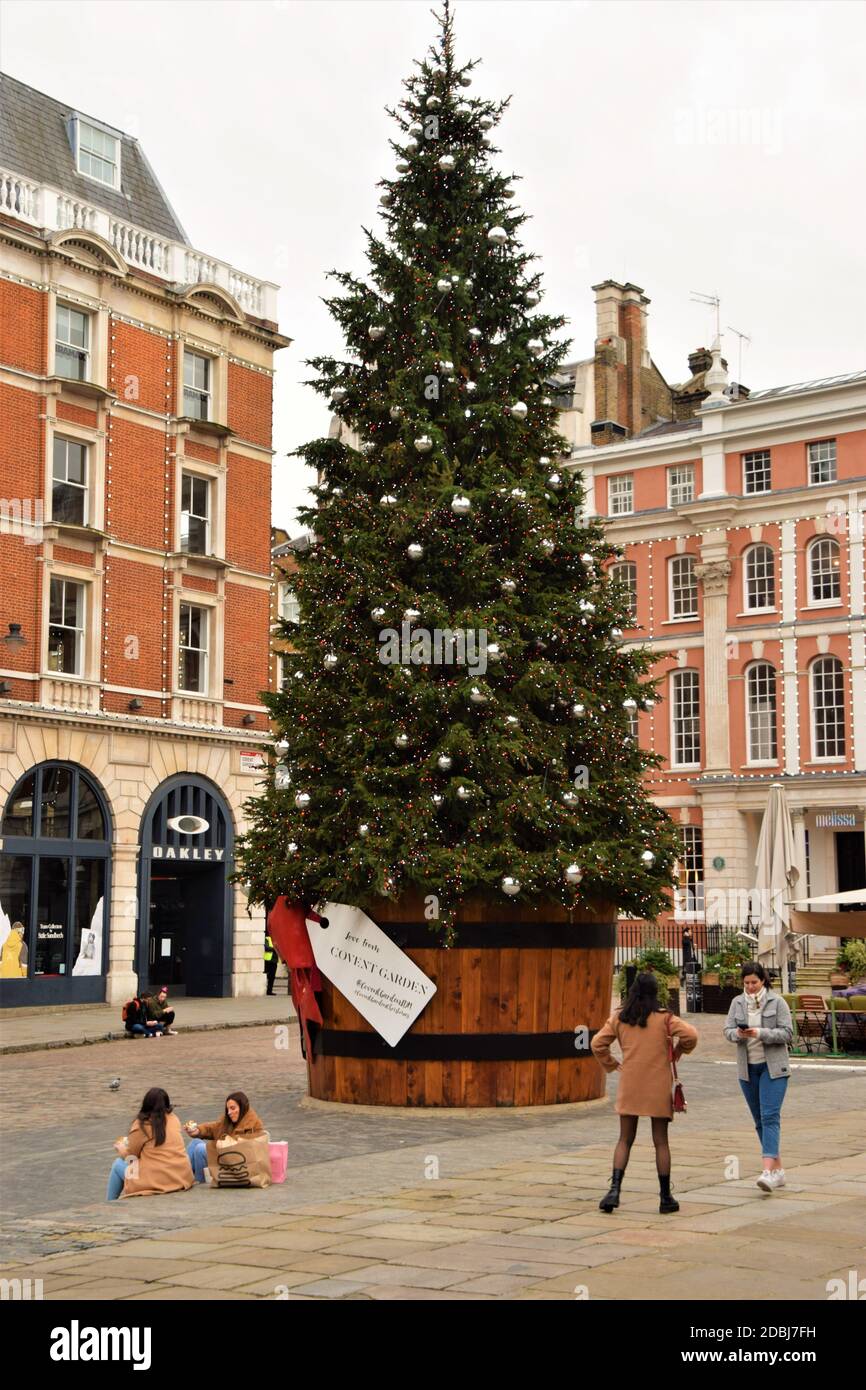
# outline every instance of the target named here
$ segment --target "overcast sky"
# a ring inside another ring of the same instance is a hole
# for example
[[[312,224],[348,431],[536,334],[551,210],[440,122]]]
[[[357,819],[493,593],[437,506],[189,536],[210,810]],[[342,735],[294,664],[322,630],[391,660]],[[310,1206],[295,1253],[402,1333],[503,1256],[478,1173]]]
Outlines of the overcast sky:
[[[455,9],[458,58],[481,57],[473,93],[514,99],[498,133],[503,168],[521,174],[517,200],[533,219],[524,229],[525,244],[542,256],[547,309],[570,318],[574,358],[591,355],[594,333],[592,284],[609,277],[639,283],[651,298],[649,336],[652,356],[670,382],[685,380],[687,353],[711,338],[712,312],[689,301],[692,289],[721,296],[721,323],[749,334],[741,379],[753,389],[865,368],[863,239],[866,118],[863,73],[866,8],[857,2],[687,3],[683,0],[460,0]],[[394,172],[385,107],[402,97],[401,82],[436,33],[428,0],[67,0],[3,0],[0,10],[0,65],[4,71],[139,138],[193,245],[280,286],[280,326],[294,344],[277,356],[274,522],[290,527],[307,485],[306,469],[286,452],[327,430],[328,415],[318,396],[304,386],[304,359],[342,346],[322,302],[329,267],[365,272],[361,227],[378,225],[376,179]],[[736,375],[737,339],[728,333],[724,347]]]

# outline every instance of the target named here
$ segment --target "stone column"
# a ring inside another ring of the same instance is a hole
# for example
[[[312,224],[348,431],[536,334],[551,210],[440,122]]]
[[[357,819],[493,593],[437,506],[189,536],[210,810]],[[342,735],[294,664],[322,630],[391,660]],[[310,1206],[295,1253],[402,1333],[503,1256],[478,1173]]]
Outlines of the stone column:
[[[138,910],[138,868],[139,844],[116,844],[113,851],[112,866],[110,916],[110,950],[109,969],[106,982],[106,1003],[120,1005],[137,993],[138,977],[134,969]]]
[[[702,548],[702,562],[695,566],[695,574],[702,584],[704,597],[704,715],[705,734],[703,763],[705,775],[730,773],[730,750],[728,688],[727,609],[728,583],[732,567],[726,556],[727,543],[723,533],[712,533]]]

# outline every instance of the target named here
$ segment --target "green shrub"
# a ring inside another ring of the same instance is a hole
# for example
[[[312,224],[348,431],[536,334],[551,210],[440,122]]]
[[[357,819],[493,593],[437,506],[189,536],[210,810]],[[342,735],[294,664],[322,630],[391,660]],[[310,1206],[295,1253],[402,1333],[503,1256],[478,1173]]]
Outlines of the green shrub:
[[[741,982],[740,967],[753,960],[753,948],[734,932],[730,932],[723,938],[719,950],[707,956],[704,962],[704,973],[718,971],[720,987],[739,986]]]
[[[666,1008],[669,998],[668,977],[677,977],[678,972],[669,953],[655,940],[646,944],[634,957],[622,966],[616,975],[614,985],[616,993],[622,996],[626,993],[626,968],[632,966],[638,971],[649,971],[657,976],[659,1003]]]
[[[858,939],[852,939],[841,948],[837,956],[836,963],[849,973],[852,983],[856,983],[866,975],[866,941]]]

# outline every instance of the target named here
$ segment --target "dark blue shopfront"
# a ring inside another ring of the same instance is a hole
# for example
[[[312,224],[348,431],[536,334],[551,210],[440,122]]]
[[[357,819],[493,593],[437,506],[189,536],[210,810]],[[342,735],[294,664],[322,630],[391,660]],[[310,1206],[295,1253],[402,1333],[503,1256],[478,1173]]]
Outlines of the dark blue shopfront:
[[[107,800],[94,778],[82,767],[58,760],[45,762],[26,773],[15,786],[2,811],[0,833],[0,1003],[4,1006],[87,1003],[103,1001],[109,950],[111,839]]]
[[[231,993],[234,895],[229,877],[233,870],[234,828],[230,810],[218,789],[204,778],[183,773],[164,782],[151,797],[142,820],[139,871],[139,902],[135,968],[139,977],[139,988],[169,986],[172,995],[225,996]]]

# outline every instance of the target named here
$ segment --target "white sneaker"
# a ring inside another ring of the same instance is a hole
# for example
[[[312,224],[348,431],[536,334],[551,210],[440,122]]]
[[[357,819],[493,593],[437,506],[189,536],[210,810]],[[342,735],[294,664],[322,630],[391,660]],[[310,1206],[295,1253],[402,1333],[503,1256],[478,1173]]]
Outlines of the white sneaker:
[[[761,1175],[757,1180],[757,1185],[762,1191],[771,1192],[785,1185],[785,1176],[783,1170],[764,1170]]]

